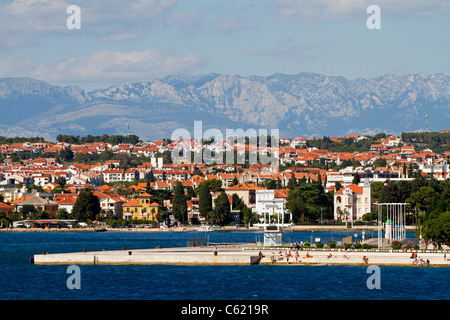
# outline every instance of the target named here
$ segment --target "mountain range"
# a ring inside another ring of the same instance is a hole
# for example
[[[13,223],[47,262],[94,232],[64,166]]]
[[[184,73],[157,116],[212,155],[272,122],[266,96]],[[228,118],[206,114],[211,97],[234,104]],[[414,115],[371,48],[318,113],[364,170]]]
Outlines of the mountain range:
[[[442,74],[418,74],[400,75],[388,74],[373,78],[359,78],[351,80],[338,76],[329,76],[306,72],[296,74],[275,74],[266,77],[213,74],[191,76],[178,74],[155,80],[126,83],[88,92],[78,86],[59,87],[40,80],[25,78],[0,78],[0,136],[12,137],[17,136],[30,137],[41,136],[53,142],[58,134],[79,135],[127,134],[128,125],[131,134],[137,135],[146,142],[170,137],[176,128],[185,128],[193,134],[194,121],[202,121],[203,133],[209,128],[217,128],[225,134],[225,129],[268,129],[278,129],[281,137],[289,138],[302,137],[342,136],[349,134],[374,134],[382,132],[398,135],[402,132],[421,131],[426,130],[426,115],[428,115],[430,132],[450,128],[450,77]]]

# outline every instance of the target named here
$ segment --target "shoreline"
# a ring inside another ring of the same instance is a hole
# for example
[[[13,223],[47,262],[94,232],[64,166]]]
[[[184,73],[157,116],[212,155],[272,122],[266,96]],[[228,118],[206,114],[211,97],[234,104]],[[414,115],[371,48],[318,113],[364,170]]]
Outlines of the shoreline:
[[[367,232],[374,231],[378,231],[378,226],[354,226],[348,229],[346,226],[314,225],[298,225],[287,228],[283,228],[283,231],[289,232],[290,231],[301,231],[305,232],[318,231],[347,231],[351,232],[358,231],[363,231]],[[154,228],[107,228],[101,231],[112,232],[195,232],[204,233],[204,231],[199,231],[195,230],[199,226],[192,227],[188,227],[172,228],[168,229]],[[74,229],[64,228],[59,229],[57,228],[27,228],[5,228],[0,230],[0,232],[97,232],[101,230],[91,228],[72,228]],[[228,232],[232,231],[263,232],[264,228],[238,228],[225,226],[214,230],[213,232]],[[412,232],[417,231],[416,226],[406,226],[406,232]]]

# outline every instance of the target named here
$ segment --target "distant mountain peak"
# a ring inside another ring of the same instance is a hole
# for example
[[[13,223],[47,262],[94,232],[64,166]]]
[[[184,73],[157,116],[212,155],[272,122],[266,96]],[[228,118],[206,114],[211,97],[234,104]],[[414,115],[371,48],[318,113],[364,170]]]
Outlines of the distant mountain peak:
[[[227,75],[215,73],[199,75],[174,74],[161,79],[130,82],[88,92],[78,86],[57,87],[40,80],[25,78],[0,78],[0,85],[0,135],[8,136],[22,132],[28,135],[45,133],[49,138],[61,134],[125,134],[126,123],[132,123],[131,133],[136,134],[145,140],[168,138],[176,128],[192,129],[195,120],[202,120],[205,126],[222,129],[255,128],[279,129],[281,134],[285,137],[340,136],[348,132],[370,132],[382,130],[392,133],[422,130],[425,126],[425,114],[429,115],[430,130],[447,129],[450,118],[450,92],[449,77],[443,74],[408,74],[404,75],[388,74],[372,78],[347,79],[340,76],[330,76],[308,72],[294,74],[275,73],[269,76],[253,76]]]

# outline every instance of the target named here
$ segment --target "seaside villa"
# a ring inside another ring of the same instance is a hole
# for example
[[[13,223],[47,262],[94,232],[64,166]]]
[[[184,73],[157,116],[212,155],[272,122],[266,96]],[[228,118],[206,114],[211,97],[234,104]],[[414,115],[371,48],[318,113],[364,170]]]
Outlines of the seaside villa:
[[[159,213],[160,205],[156,202],[151,200],[152,195],[147,193],[143,193],[136,198],[127,202],[122,205],[123,211],[123,217],[128,220],[131,219],[138,220],[157,221],[157,216]]]
[[[334,193],[334,220],[362,220],[363,215],[372,211],[371,196],[371,191],[370,184],[366,181],[362,186],[358,185],[352,184],[345,186],[339,190]]]

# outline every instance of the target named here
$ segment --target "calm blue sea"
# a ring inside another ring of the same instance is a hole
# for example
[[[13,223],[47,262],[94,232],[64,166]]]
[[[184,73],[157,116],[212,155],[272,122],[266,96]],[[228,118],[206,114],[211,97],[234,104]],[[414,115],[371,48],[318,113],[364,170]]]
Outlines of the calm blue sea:
[[[0,300],[437,300],[450,298],[450,269],[433,267],[381,267],[381,288],[370,290],[366,284],[369,275],[365,266],[286,266],[266,265],[232,266],[195,266],[163,265],[124,266],[104,265],[80,265],[81,277],[81,289],[68,289],[67,284],[67,265],[44,266],[31,264],[29,258],[44,251],[48,253],[105,250],[138,249],[144,248],[186,246],[189,239],[209,237],[210,242],[242,243],[262,240],[263,232],[235,232],[202,233],[190,232],[104,232],[100,233],[68,232],[0,232],[0,239]],[[324,242],[355,234],[355,232],[285,232],[285,239],[293,241],[309,241],[318,237]]]

